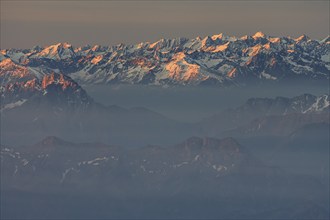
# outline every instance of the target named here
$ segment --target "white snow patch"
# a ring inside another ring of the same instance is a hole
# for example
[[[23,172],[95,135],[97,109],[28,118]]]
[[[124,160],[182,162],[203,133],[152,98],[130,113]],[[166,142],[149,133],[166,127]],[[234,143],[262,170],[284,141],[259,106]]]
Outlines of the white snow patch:
[[[200,155],[196,155],[194,159],[194,161],[197,161],[200,157]]]
[[[303,113],[314,112],[321,112],[325,109],[329,107],[330,103],[328,99],[329,99],[327,95],[323,95],[323,96],[318,97],[315,103],[312,104],[310,108],[309,108],[305,111],[303,111]]]
[[[28,99],[21,99],[23,100],[19,100],[19,101],[7,104],[0,110],[3,111],[7,109],[12,109],[20,106],[24,104],[27,100]]]
[[[144,166],[142,165],[140,167],[145,173],[146,171],[146,170]]]
[[[321,56],[321,60],[325,62],[330,62],[330,54],[326,54]]]
[[[262,72],[261,73],[261,74],[265,79],[276,80],[277,78],[273,76],[269,75],[271,74],[265,73],[264,71]]]
[[[63,172],[62,177],[60,181],[60,183],[63,183],[68,173],[71,171],[79,172],[80,171],[73,168],[68,168],[70,169],[67,169]]]
[[[227,171],[227,167],[222,165],[215,165],[211,166],[214,167],[212,168],[219,172],[223,170],[226,171]]]
[[[96,165],[100,164],[96,162],[99,161],[105,161],[103,160],[107,161],[109,159],[106,157],[102,157],[104,158],[96,158],[92,160],[88,161],[87,160],[87,164],[94,164],[92,165],[98,164]]]
[[[178,168],[184,165],[189,164],[188,162],[182,162],[182,163],[174,165],[173,166],[174,168]]]
[[[15,166],[14,175],[13,173],[14,177],[17,173],[18,171],[18,166],[16,164]]]
[[[25,166],[30,162],[28,160],[24,159],[22,160],[23,166]]]

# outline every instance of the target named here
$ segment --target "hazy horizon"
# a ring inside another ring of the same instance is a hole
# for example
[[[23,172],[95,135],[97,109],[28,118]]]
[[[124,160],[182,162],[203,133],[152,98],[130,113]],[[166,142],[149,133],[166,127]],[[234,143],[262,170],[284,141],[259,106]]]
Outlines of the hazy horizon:
[[[91,2],[85,1],[81,2],[77,1],[1,1],[1,48],[30,48],[37,45],[47,46],[60,42],[68,42],[75,46],[82,46],[87,44],[116,45],[120,43],[131,44],[142,42],[153,42],[163,38],[174,38],[181,37],[194,38],[198,36],[202,37],[222,33],[229,36],[253,35],[256,31],[261,31],[270,36],[287,36],[298,37],[304,34],[312,38],[321,40],[329,35],[329,1],[323,1],[236,1],[232,2],[226,1],[185,1],[171,2],[159,1],[154,2],[146,1],[96,1]]]

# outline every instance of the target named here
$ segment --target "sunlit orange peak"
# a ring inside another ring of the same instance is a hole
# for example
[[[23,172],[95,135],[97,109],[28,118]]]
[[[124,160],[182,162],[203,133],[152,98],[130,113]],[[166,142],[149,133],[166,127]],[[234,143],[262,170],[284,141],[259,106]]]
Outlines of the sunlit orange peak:
[[[219,33],[221,34],[214,35],[210,38],[212,38],[212,40],[221,39],[223,38],[223,33]]]
[[[8,59],[5,59],[0,62],[0,66],[5,66],[14,64],[14,63],[10,58],[6,58]]]
[[[260,32],[256,32],[253,36],[253,38],[264,38],[266,35],[263,33],[259,31]]]
[[[248,38],[248,36],[246,35],[243,36],[239,39],[243,40],[247,40]]]
[[[72,47],[72,45],[66,42],[62,43],[59,44],[64,48],[68,48]]]
[[[294,40],[298,42],[300,41],[309,39],[308,38],[308,36],[307,36],[304,34],[299,37]]]
[[[101,47],[99,45],[95,45],[91,48],[92,51],[96,51]]]
[[[164,42],[166,40],[162,38],[162,39],[159,40],[149,45],[151,46],[148,47],[153,48],[154,48],[158,45]]]
[[[1,50],[0,52],[1,54],[6,55],[7,53],[7,51],[5,50]]]
[[[270,38],[269,41],[273,43],[278,43],[282,40],[280,38],[276,37],[272,38]]]
[[[92,65],[93,64],[96,64],[100,62],[103,58],[103,55],[99,55],[95,57],[91,60]]]
[[[209,46],[207,45],[211,43],[212,42],[213,42],[212,38],[208,36],[207,36],[202,40],[201,44],[202,42],[202,47]]]
[[[234,77],[237,69],[235,68],[234,68],[228,72],[227,75],[229,77]]]

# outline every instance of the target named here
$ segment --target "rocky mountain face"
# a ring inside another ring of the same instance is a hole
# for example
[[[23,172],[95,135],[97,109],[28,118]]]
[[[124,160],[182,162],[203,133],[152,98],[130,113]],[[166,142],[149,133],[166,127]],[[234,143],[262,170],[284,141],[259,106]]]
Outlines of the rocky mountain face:
[[[129,109],[122,108],[118,106],[104,106],[94,101],[81,86],[77,83],[68,75],[55,71],[48,73],[41,73],[34,71],[31,67],[21,66],[9,59],[5,59],[0,63],[1,99],[1,116],[2,136],[2,141],[11,143],[20,144],[27,142],[33,143],[37,140],[50,135],[54,135],[66,138],[70,140],[92,141],[102,141],[108,143],[122,143],[130,145],[138,145],[142,143],[147,144],[146,138],[152,142],[161,138],[165,141],[170,136],[175,137],[179,130],[186,134],[187,133],[191,134],[191,129],[186,125],[167,118],[165,116],[141,107],[137,107]],[[133,139],[127,140],[128,135]]]
[[[26,77],[25,81],[21,78],[16,82],[14,77],[8,79],[7,86],[1,97],[2,125],[7,129],[3,129],[4,141],[13,140],[18,141],[13,137],[19,134],[31,143],[48,135],[56,135],[70,140],[99,141],[110,143],[133,145],[157,143],[169,144],[192,135],[201,135],[221,137],[234,136],[246,136],[267,135],[284,136],[305,125],[312,123],[329,123],[329,95],[317,96],[306,94],[291,98],[282,97],[270,98],[251,98],[242,105],[233,109],[228,109],[194,124],[178,122],[144,108],[137,108],[127,109],[116,106],[104,106],[93,101],[83,89],[69,77],[62,74],[53,73],[32,79]],[[129,134],[131,141],[126,138]],[[35,83],[30,83],[31,80]]]
[[[188,175],[198,169],[203,173],[214,177],[219,177],[238,170],[243,169],[243,165],[248,165],[255,166],[259,162],[254,162],[251,157],[235,140],[230,138],[221,140],[209,138],[202,138],[192,137],[180,144],[168,147],[149,146],[131,150],[114,146],[110,146],[98,143],[89,143],[77,144],[65,141],[56,137],[50,136],[34,145],[12,148],[2,147],[2,165],[11,167],[5,170],[9,178],[5,181],[13,181],[21,187],[28,187],[18,180],[28,173],[33,172],[40,178],[44,175],[52,175],[53,178],[46,180],[53,184],[64,185],[69,185],[81,178],[86,178],[87,174],[84,172],[98,171],[92,175],[97,179],[91,180],[96,182],[100,175],[105,175],[104,178],[110,178],[109,182],[114,181],[117,177],[111,175],[122,173],[124,180],[129,179],[135,183],[139,178],[162,179],[172,178],[170,176]],[[4,186],[11,187],[16,187],[11,184],[4,184]]]
[[[287,81],[300,79],[329,80],[330,59],[330,42],[328,37],[320,41],[311,39],[304,35],[298,38],[265,36],[261,31],[252,36],[244,36],[240,38],[226,36],[222,34],[192,39],[183,38],[171,39],[162,39],[153,43],[145,42],[134,45],[96,46],[74,47],[66,42],[44,47],[37,46],[31,49],[2,49],[0,56],[1,66],[0,75],[10,72],[14,77],[27,77],[31,75],[47,75],[53,72],[62,73],[69,76],[80,84],[146,84],[167,86],[172,85],[235,85],[269,81]],[[14,63],[9,67],[3,68],[9,63]],[[2,84],[7,81],[2,79]]]
[[[32,143],[41,138],[46,136],[53,135],[59,136],[69,140],[94,141],[100,141],[106,143],[111,143],[136,147],[149,143],[162,143],[167,144],[194,133],[194,129],[189,124],[175,121],[157,113],[144,108],[132,108],[128,109],[115,106],[111,106],[107,107],[93,102],[87,109],[72,109],[63,107],[63,105],[52,105],[46,104],[40,98],[40,105],[25,102],[20,106],[14,108],[6,109],[1,114],[2,138],[2,142],[18,145],[26,143]]]
[[[124,108],[117,106],[105,106],[96,102],[76,83],[70,78],[62,74],[53,73],[37,78],[24,80],[8,83],[1,95],[1,115],[2,141],[6,143],[17,144],[32,143],[46,136],[53,135],[63,137],[69,140],[94,141],[101,141],[107,143],[123,144],[133,146],[138,146],[141,144],[153,143],[157,140],[162,140],[163,143],[169,143],[169,141],[178,140],[184,136],[193,134],[193,128],[185,123],[177,122],[162,115],[142,107]]]
[[[287,135],[302,126],[312,123],[329,123],[329,118],[330,100],[329,95],[316,96],[309,94],[305,94],[291,98],[282,97],[270,98],[251,98],[241,106],[233,109],[229,109],[203,120],[200,124],[202,131],[210,135],[238,136],[261,135]]]
[[[248,150],[232,138],[218,139],[192,137],[179,144],[167,147],[149,146],[130,150],[123,148],[96,143],[85,143],[77,144],[68,142],[55,137],[49,137],[34,145],[18,147],[1,146],[1,167],[5,171],[1,173],[3,198],[1,204],[5,206],[14,201],[24,201],[24,194],[35,202],[24,205],[26,209],[17,204],[16,210],[5,209],[4,216],[9,213],[18,217],[35,217],[39,215],[45,217],[42,207],[52,204],[52,210],[47,210],[53,217],[78,218],[82,216],[107,216],[113,218],[120,216],[130,218],[154,218],[158,216],[190,218],[197,219],[202,217],[227,219],[233,216],[237,218],[264,218],[271,213],[281,218],[289,216],[293,218],[310,217],[322,218],[328,214],[327,206],[318,205],[320,200],[324,199],[323,184],[311,178],[287,173],[279,168],[267,166],[250,154]],[[306,209],[312,212],[306,214]],[[57,213],[58,208],[63,211]],[[181,209],[176,209],[179,204]],[[51,198],[46,197],[51,194]]]
[[[269,116],[258,118],[250,122],[235,129],[229,131],[223,132],[222,136],[223,135],[228,136],[226,135],[233,136],[261,136],[265,135],[274,136],[285,136],[295,131],[295,130],[310,124],[317,123],[324,123],[329,124],[330,119],[328,113],[324,113],[322,114],[292,114],[281,116]]]
[[[175,141],[197,134],[212,136],[233,129],[240,129],[239,133],[247,133],[245,129],[257,131],[261,125],[275,120],[264,118],[273,115],[287,115],[293,113],[304,114],[303,118],[311,114],[325,112],[329,110],[329,97],[306,95],[290,99],[280,97],[275,100],[265,99],[251,99],[243,106],[234,110],[229,110],[203,121],[196,126],[180,123],[143,108],[124,109],[116,106],[106,107],[95,102],[79,84],[103,84],[120,83],[162,85],[167,86],[172,85],[235,84],[264,81],[279,81],[298,77],[301,78],[329,80],[329,62],[327,58],[329,54],[329,38],[322,41],[312,40],[305,36],[295,39],[284,37],[278,38],[267,36],[261,33],[239,38],[225,36],[221,34],[206,38],[161,40],[154,43],[143,43],[136,45],[119,45],[111,47],[91,46],[76,48],[69,44],[62,43],[46,47],[37,47],[30,49],[11,49],[1,50],[0,63],[0,81],[2,126],[7,127],[4,131],[4,140],[19,140],[13,137],[19,134],[33,141],[49,135],[61,136],[71,140],[70,137],[81,138],[85,141],[98,139],[108,143],[120,143],[129,133],[134,143],[124,143],[129,145],[143,143],[148,139],[153,143],[161,137],[165,141],[175,137]],[[301,121],[312,122],[325,121],[319,115]],[[248,128],[238,128],[248,123],[252,123]]]
[[[1,112],[21,105],[26,102],[35,105],[37,103],[45,105],[48,104],[54,105],[60,107],[74,109],[86,109],[91,105],[93,101],[83,89],[74,81],[69,77],[63,74],[52,72],[48,74],[41,74],[31,71],[31,69],[27,67],[19,66],[9,59],[5,59],[0,63],[1,99]]]

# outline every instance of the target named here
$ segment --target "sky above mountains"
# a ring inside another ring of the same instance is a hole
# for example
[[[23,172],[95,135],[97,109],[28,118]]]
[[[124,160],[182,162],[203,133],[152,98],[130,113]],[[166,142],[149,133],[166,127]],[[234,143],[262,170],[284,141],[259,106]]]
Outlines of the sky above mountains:
[[[106,1],[40,1],[22,0],[20,1],[1,1],[1,48],[28,48],[38,45],[49,45],[58,42],[68,42],[77,46],[88,44],[115,45],[121,43],[129,44],[147,41],[153,42],[161,38],[192,37],[217,34],[221,32],[227,35],[241,36],[246,34],[252,35],[257,31],[262,31],[268,35],[297,37],[304,33],[315,39],[322,39],[329,34],[329,1],[312,0],[308,1],[192,1]]]

